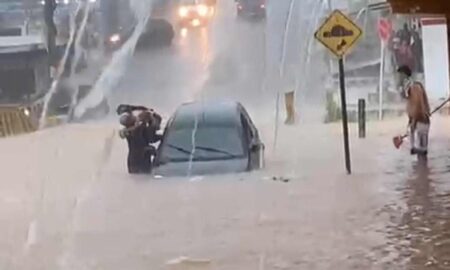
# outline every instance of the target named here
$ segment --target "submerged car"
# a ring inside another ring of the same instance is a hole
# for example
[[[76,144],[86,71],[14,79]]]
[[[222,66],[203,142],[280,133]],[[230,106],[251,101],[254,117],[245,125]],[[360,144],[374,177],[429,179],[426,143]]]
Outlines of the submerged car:
[[[154,162],[154,175],[163,177],[172,176],[203,175],[215,174],[238,173],[260,169],[264,167],[264,153],[265,147],[259,136],[258,131],[244,107],[239,102],[225,101],[217,101],[215,102],[198,102],[185,104],[180,107],[168,122]]]
[[[178,9],[178,14],[177,18],[179,27],[184,28],[192,28],[204,26],[210,21],[214,14],[215,7],[215,3],[211,3],[211,1],[201,0],[181,0]]]
[[[236,2],[237,13],[238,17],[248,17],[261,18],[265,18],[266,16],[266,9],[265,0],[235,0]]]

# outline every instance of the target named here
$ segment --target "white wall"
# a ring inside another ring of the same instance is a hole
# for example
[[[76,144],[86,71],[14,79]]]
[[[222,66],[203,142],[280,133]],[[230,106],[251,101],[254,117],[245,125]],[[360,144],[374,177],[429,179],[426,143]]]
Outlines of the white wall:
[[[448,51],[447,28],[446,24],[438,24],[434,25],[423,25],[422,29],[423,41],[424,60],[425,80],[425,84],[430,100],[436,100],[448,97],[450,93],[450,87],[449,85],[450,81],[449,74]]]

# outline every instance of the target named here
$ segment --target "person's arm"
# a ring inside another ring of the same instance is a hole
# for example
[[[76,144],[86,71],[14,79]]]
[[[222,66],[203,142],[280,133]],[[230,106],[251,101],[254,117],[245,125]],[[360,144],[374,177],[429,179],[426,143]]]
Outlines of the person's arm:
[[[137,124],[134,126],[130,127],[121,129],[119,132],[119,136],[123,139],[124,139],[130,136],[133,131],[138,127],[138,124]]]
[[[415,84],[419,87],[419,88],[421,92],[423,105],[424,106],[425,112],[428,115],[426,116],[430,116],[431,112],[431,108],[430,107],[428,97],[425,88],[422,83],[419,82]]]
[[[402,98],[407,99],[409,98],[410,94],[410,87],[408,87],[402,86],[402,89],[400,94]]]
[[[122,139],[124,139],[129,136],[129,130],[128,132],[127,128],[122,128],[124,129],[119,130],[119,137]]]
[[[153,115],[153,119],[152,124],[155,128],[157,130],[159,130],[161,127],[162,120],[162,116],[155,112],[153,112],[152,117]]]
[[[145,111],[149,110],[147,107],[143,106],[137,106],[129,105],[131,110],[134,111],[139,111],[137,110]]]
[[[431,113],[431,108],[430,108],[428,96],[425,89],[421,83],[421,86],[423,94],[424,103],[426,111],[428,115],[429,117]]]
[[[123,113],[133,113],[131,112],[136,111],[140,110],[145,111],[150,110],[147,107],[143,106],[137,106],[125,104],[120,104],[117,109],[116,111],[118,115],[122,114]]]
[[[431,112],[431,109],[429,103],[428,97],[426,91],[423,91],[424,98],[425,108],[428,116],[430,116]]]

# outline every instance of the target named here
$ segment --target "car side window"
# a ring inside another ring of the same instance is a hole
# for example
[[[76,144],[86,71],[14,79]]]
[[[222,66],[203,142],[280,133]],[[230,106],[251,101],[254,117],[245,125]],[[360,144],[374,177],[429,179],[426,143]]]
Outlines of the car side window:
[[[241,121],[244,133],[245,136],[248,143],[250,142],[252,138],[252,134],[251,129],[249,126],[248,122],[244,114],[241,113]]]
[[[241,114],[241,118],[244,118],[245,123],[247,127],[249,133],[249,137],[250,139],[255,137],[256,135],[256,131],[254,127],[254,125],[248,114],[244,108],[242,108]]]

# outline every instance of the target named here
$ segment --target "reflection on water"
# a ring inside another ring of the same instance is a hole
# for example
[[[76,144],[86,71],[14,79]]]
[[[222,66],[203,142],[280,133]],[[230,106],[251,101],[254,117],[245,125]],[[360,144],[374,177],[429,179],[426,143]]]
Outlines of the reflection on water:
[[[430,269],[450,269],[450,189],[449,185],[450,177],[450,171],[449,166],[450,162],[448,149],[434,149],[436,154],[430,157],[429,161],[416,162],[408,167],[406,162],[399,162],[394,168],[400,172],[407,172],[408,175],[405,180],[400,180],[398,189],[406,208],[404,212],[395,214],[392,220],[394,224],[388,231],[391,239],[390,243],[400,254],[398,262],[404,262],[407,269],[415,270]],[[441,142],[440,146],[446,144]]]

